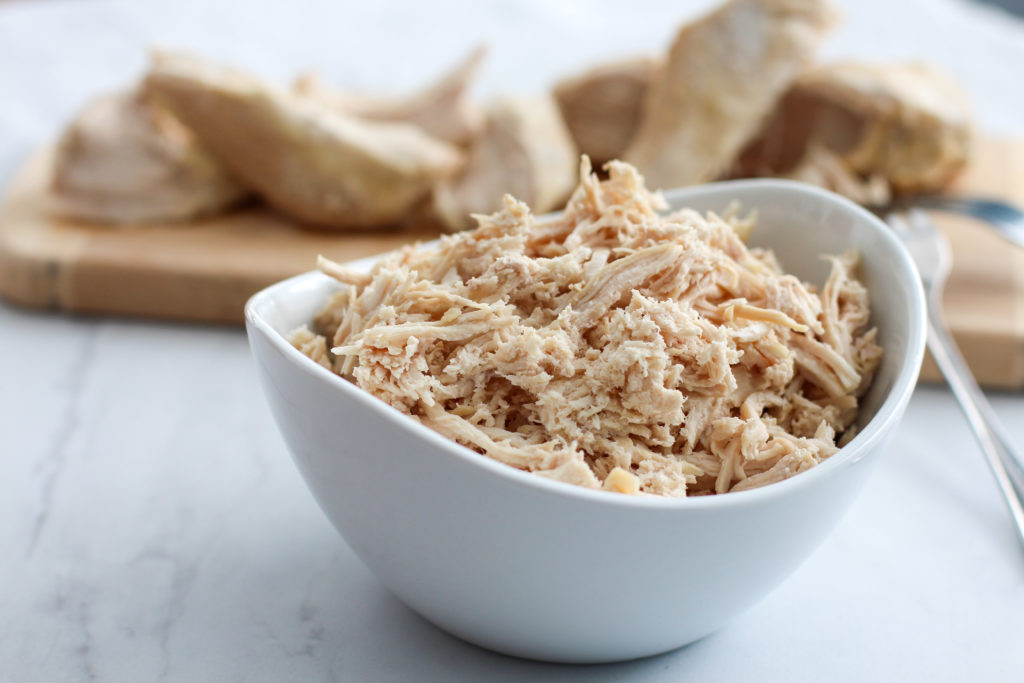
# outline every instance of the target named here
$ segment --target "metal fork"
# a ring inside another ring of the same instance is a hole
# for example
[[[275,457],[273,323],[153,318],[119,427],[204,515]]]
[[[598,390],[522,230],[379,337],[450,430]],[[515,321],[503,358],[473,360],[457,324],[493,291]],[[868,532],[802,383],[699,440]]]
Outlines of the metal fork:
[[[927,298],[928,317],[927,346],[965,415],[996,479],[1015,522],[1020,539],[1024,544],[1024,466],[994,412],[971,373],[948,329],[942,313],[942,293],[951,269],[952,259],[950,245],[923,210],[911,209],[907,211],[889,214],[886,219],[908,249],[919,271]]]
[[[903,211],[917,207],[964,215],[983,221],[992,227],[1004,238],[1014,244],[1024,248],[1024,211],[1005,202],[991,198],[961,195],[948,195],[930,194],[912,196],[896,202],[887,209],[891,211]]]

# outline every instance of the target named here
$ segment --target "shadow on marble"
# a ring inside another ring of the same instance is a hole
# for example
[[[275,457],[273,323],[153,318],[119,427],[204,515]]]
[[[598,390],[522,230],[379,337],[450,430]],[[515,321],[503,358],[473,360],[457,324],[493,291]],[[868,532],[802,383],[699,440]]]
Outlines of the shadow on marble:
[[[333,680],[381,680],[598,681],[617,681],[645,671],[675,668],[690,654],[696,654],[710,638],[664,655],[611,665],[564,665],[530,661],[493,653],[451,636],[416,614],[388,592],[342,542],[328,548],[316,543],[292,544],[287,552],[280,552],[282,546],[268,541],[266,555],[257,559],[264,581],[248,595],[238,595],[237,611],[258,614],[270,637],[292,661],[304,660],[301,668]],[[312,569],[305,578],[294,576],[296,565]],[[306,583],[304,591],[296,591],[294,583]],[[279,552],[269,552],[276,544]],[[282,601],[281,595],[294,596]]]

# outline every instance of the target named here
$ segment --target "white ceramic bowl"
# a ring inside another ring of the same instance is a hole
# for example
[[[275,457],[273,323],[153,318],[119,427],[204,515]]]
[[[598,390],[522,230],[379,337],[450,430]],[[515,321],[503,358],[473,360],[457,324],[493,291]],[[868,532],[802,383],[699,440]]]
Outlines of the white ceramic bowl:
[[[690,499],[639,498],[590,490],[525,474],[452,443],[304,357],[286,342],[287,332],[311,319],[335,284],[317,272],[283,281],[253,296],[245,309],[249,338],[269,403],[297,465],[323,510],[358,556],[396,596],[433,623],[463,639],[507,654],[563,662],[597,662],[629,659],[670,650],[709,634],[765,596],[818,547],[852,501],[873,461],[884,450],[908,403],[923,355],[926,306],[911,258],[882,222],[861,208],[831,193],[788,181],[754,180],[714,184],[666,193],[672,206],[722,211],[733,199],[760,213],[752,243],[774,248],[785,269],[811,282],[823,283],[828,267],[818,256],[856,248],[863,256],[862,277],[868,287],[884,359],[863,404],[860,434],[831,459],[794,478],[756,490]]]

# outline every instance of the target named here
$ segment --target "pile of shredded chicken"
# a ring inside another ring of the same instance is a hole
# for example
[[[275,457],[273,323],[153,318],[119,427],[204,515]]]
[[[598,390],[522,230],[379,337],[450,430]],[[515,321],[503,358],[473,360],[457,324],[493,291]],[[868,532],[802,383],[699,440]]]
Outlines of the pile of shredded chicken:
[[[448,438],[515,468],[585,487],[677,497],[745,490],[788,478],[830,457],[853,431],[859,402],[883,353],[871,328],[866,288],[854,277],[856,254],[831,257],[831,274],[820,290],[782,272],[771,252],[747,247],[741,238],[754,220],[683,210],[663,216],[664,200],[644,189],[642,177],[627,163],[611,162],[609,179],[600,183],[584,158],[580,182],[563,214],[537,220],[526,205],[506,195],[502,211],[479,219],[476,230],[446,237],[435,248],[409,247],[382,260],[367,274],[321,259],[321,270],[343,283],[309,328],[294,331],[291,342],[314,360]]]

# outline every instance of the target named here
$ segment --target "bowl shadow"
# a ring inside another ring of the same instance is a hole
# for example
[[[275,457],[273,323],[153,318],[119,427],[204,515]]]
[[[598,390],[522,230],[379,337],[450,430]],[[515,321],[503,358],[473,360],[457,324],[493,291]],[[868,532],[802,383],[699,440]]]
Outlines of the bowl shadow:
[[[389,592],[335,534],[324,538],[299,543],[294,537],[267,541],[265,557],[247,559],[254,567],[258,561],[260,580],[235,597],[238,613],[247,613],[264,631],[268,641],[278,647],[263,648],[252,668],[269,665],[272,658],[284,656],[309,674],[328,680],[402,680],[433,681],[470,680],[507,681],[618,681],[643,672],[679,664],[678,657],[696,654],[707,639],[661,655],[612,664],[578,665],[532,661],[492,652],[448,634],[410,609]],[[296,576],[296,566],[308,569],[304,576]]]

